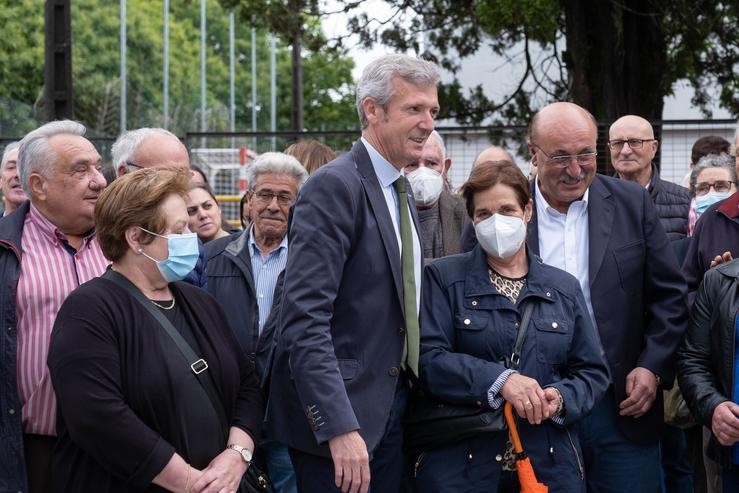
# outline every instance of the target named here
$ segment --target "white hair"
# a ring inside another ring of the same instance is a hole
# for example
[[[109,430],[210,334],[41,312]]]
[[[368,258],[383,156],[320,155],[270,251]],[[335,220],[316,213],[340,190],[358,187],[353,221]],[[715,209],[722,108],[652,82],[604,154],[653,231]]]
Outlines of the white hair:
[[[366,128],[368,124],[363,105],[363,101],[368,97],[372,98],[378,105],[386,109],[389,101],[393,95],[393,89],[392,78],[398,77],[414,85],[424,87],[435,86],[439,81],[438,67],[432,62],[406,55],[395,54],[386,55],[375,60],[365,67],[356,87],[356,106],[362,129]]]
[[[145,127],[128,131],[122,134],[111,147],[111,153],[113,166],[117,174],[119,166],[122,164],[126,165],[126,170],[130,172],[135,170],[126,163],[132,161],[140,144],[148,137],[154,134],[162,134],[167,135],[179,141],[179,138],[171,132],[163,128],[149,128]]]
[[[17,141],[14,141],[7,144],[4,149],[0,163],[0,172],[4,171],[7,162],[9,157],[10,152],[14,150],[19,148],[21,142]]]
[[[438,145],[441,151],[442,155],[442,159],[446,159],[447,155],[446,153],[446,149],[443,138],[442,137],[436,130],[433,130],[429,136],[429,139],[434,139]],[[445,163],[440,163],[443,164]]]
[[[35,172],[45,175],[53,167],[56,157],[48,142],[51,137],[63,134],[84,136],[86,132],[85,126],[78,122],[70,120],[60,120],[47,123],[25,135],[19,145],[18,169],[21,185],[27,196],[31,197],[29,179],[30,175]]]
[[[267,152],[259,155],[253,163],[246,167],[246,179],[249,185],[249,188],[253,193],[258,177],[263,174],[282,174],[291,176],[295,179],[298,191],[302,186],[309,176],[304,166],[294,157],[280,152]]]

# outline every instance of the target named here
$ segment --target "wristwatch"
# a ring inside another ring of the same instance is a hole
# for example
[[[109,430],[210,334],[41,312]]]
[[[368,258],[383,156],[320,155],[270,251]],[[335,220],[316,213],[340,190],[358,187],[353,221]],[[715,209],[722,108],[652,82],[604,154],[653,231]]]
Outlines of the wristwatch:
[[[252,461],[252,452],[247,448],[237,444],[227,444],[227,448],[235,451],[240,454],[243,460],[248,464]]]

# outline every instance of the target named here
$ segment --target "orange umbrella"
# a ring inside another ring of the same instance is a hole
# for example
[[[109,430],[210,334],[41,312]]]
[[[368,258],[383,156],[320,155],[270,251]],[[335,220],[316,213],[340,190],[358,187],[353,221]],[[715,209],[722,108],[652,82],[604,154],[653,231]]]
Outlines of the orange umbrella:
[[[518,477],[521,488],[521,493],[548,493],[548,487],[544,484],[539,482],[536,477],[530,460],[524,452],[513,414],[513,408],[511,403],[505,402],[504,412],[509,431],[509,433],[516,457],[516,465]]]

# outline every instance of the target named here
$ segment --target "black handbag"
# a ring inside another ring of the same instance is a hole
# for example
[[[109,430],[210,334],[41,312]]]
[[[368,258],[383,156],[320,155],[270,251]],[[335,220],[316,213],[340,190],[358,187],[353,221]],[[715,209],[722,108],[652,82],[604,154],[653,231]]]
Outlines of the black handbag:
[[[228,430],[228,423],[225,410],[221,401],[217,394],[208,369],[207,362],[203,359],[198,357],[192,348],[167,318],[162,315],[160,311],[156,310],[139,289],[124,276],[110,269],[102,276],[114,282],[129,292],[159,323],[164,330],[173,341],[182,354],[205,391],[221,422],[223,429]],[[238,491],[240,493],[274,493],[274,487],[266,474],[257,468],[255,464],[251,463],[242,477]]]
[[[502,406],[497,409],[487,407],[455,404],[437,401],[416,388],[411,394],[404,422],[404,444],[407,451],[414,452],[436,448],[486,433],[501,431],[507,429]],[[519,330],[512,354],[503,363],[508,369],[518,369],[521,353],[533,307],[533,303],[525,303]]]

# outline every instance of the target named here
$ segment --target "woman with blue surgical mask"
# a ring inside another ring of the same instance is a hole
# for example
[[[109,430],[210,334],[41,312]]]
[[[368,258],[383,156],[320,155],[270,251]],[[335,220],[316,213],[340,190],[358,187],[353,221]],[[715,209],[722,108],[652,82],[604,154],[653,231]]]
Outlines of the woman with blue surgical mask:
[[[576,423],[589,413],[609,386],[608,370],[578,280],[562,270],[547,265],[526,246],[527,223],[532,219],[533,207],[529,182],[517,166],[508,161],[486,161],[475,166],[461,191],[479,243],[468,253],[440,258],[425,266],[420,315],[421,351],[419,365],[420,386],[429,400],[477,409],[500,409],[507,400],[517,413],[522,441],[540,481],[556,492],[584,493],[586,487]],[[415,488],[426,493],[517,491],[516,463],[506,430],[481,432],[455,428],[455,440],[418,446],[421,450],[413,450]],[[519,358],[511,356],[520,330],[524,335]],[[417,400],[409,404],[411,422]]]
[[[708,155],[701,158],[692,171],[690,179],[690,190],[695,202],[695,211],[698,217],[704,213],[711,205],[727,198],[736,191],[737,175],[734,161],[730,156],[724,154],[720,155]]]
[[[112,263],[107,273],[75,289],[61,306],[52,331],[48,364],[59,407],[53,474],[58,491],[235,491],[251,460],[263,417],[263,403],[255,373],[241,349],[218,302],[203,290],[180,281],[193,269],[198,259],[198,240],[188,228],[187,195],[190,177],[187,170],[142,169],[118,178],[100,195],[95,208],[96,235],[104,254]]]

